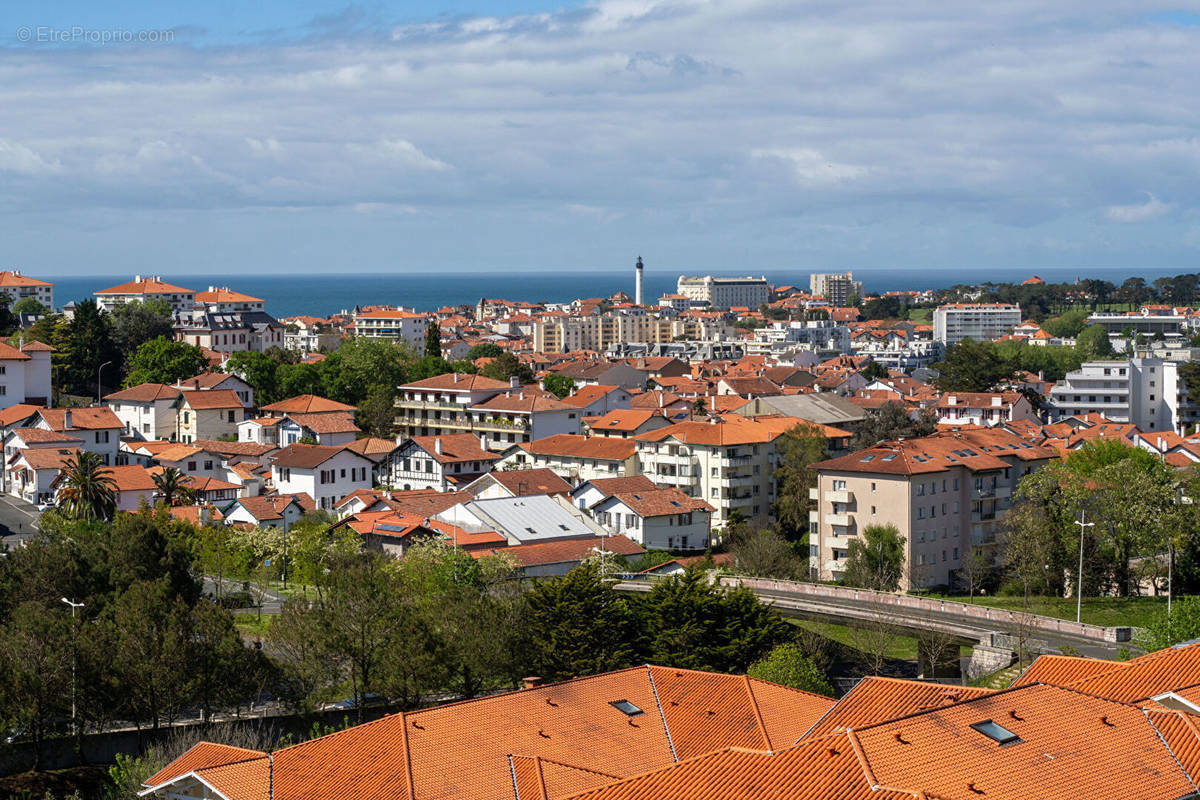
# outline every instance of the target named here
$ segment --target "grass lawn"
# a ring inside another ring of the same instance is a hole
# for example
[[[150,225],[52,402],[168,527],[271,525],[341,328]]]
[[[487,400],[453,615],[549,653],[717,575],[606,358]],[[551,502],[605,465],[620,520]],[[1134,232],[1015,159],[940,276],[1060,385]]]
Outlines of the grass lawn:
[[[1109,597],[1084,597],[1082,604],[1082,622],[1106,627],[1121,626],[1145,627],[1157,612],[1166,607],[1166,597],[1140,597],[1123,598]],[[1033,614],[1074,621],[1076,614],[1076,602],[1075,598],[1035,597],[1030,599],[1028,610]],[[1023,597],[983,597],[975,596],[975,604],[1005,610],[1020,611],[1024,609]],[[961,596],[945,596],[947,600],[966,602],[966,598]]]
[[[931,323],[934,309],[927,307],[909,308],[909,322],[927,324]]]
[[[827,638],[838,642],[853,650],[857,649],[854,629],[846,626],[810,620],[791,618],[786,618],[787,622],[817,633]],[[916,661],[918,644],[914,637],[896,635],[890,643],[885,655],[891,659],[910,661]]]
[[[257,610],[244,610],[234,614],[235,627],[243,636],[252,637],[263,637],[268,633],[273,616],[264,614],[259,620]]]

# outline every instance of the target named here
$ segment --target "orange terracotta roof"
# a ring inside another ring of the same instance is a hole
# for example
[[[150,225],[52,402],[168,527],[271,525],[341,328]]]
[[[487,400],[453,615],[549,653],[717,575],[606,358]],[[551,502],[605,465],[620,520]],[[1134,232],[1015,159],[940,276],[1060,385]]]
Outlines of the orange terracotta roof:
[[[1085,678],[1100,675],[1120,668],[1122,663],[1098,659],[1050,654],[1043,654],[1038,656],[1028,668],[1012,683],[1013,687],[1042,683],[1063,687],[1068,686]]]
[[[940,707],[990,694],[993,690],[977,687],[959,686],[873,676],[865,677],[837,702],[825,716],[804,735],[804,739],[814,739],[875,723],[881,720],[898,718],[916,712]]]
[[[361,431],[354,421],[353,415],[349,412],[343,413],[332,412],[311,414],[299,413],[290,413],[286,416],[301,426],[319,434],[346,433],[357,433]]]
[[[1118,668],[1078,680],[1069,686],[1073,689],[1123,702],[1134,702],[1147,699],[1167,691],[1200,683],[1200,642],[1191,642],[1160,650],[1120,664]]]
[[[411,441],[440,463],[471,462],[492,462],[501,457],[497,454],[483,449],[478,436],[468,433],[410,437]]]
[[[195,293],[195,300],[202,303],[265,303],[263,299],[252,296],[232,290],[227,287],[216,287],[212,290]]]
[[[31,278],[20,273],[9,270],[0,271],[0,288],[7,287],[54,287],[53,283]]]
[[[601,537],[588,537],[508,546],[503,548],[476,552],[475,556],[503,554],[510,557],[523,567],[576,563],[596,554],[601,544]],[[646,550],[623,535],[605,537],[603,544],[608,551],[618,555],[629,556],[642,555]]]
[[[598,430],[624,431],[626,432],[633,431],[645,424],[655,417],[663,417],[660,409],[620,409],[610,411],[601,416],[587,418],[588,424],[593,431]]]
[[[186,390],[182,392],[185,400],[190,407],[196,410],[225,410],[235,408],[241,409],[245,407],[233,390],[204,390],[190,391]]]
[[[668,487],[649,490],[619,491],[609,495],[624,504],[641,517],[654,517],[685,513],[691,511],[715,511],[713,507],[701,499],[691,497],[678,488]]]
[[[147,403],[162,399],[172,399],[180,395],[180,389],[157,383],[144,383],[105,395],[103,399],[108,402]]]
[[[488,477],[506,488],[515,495],[538,494],[568,494],[571,490],[571,486],[564,480],[550,469],[546,468],[505,470],[488,473]]]
[[[262,407],[263,411],[279,413],[318,413],[341,412],[353,412],[359,410],[355,407],[311,394],[306,394],[290,398]]]
[[[1,410],[0,411],[0,427],[6,427],[25,420],[31,417],[37,412],[43,409],[43,406],[32,404],[20,403]]]
[[[93,430],[120,429],[124,426],[109,407],[86,407],[66,409],[60,408],[42,408],[36,413],[55,431],[74,430]],[[68,412],[72,423],[67,427],[66,420]]]
[[[152,786],[166,782],[176,777],[201,768],[210,767],[253,758],[266,756],[265,752],[227,745],[207,742],[200,742],[192,747],[165,768],[146,779],[145,784]]]
[[[194,294],[192,290],[167,283],[157,278],[143,278],[94,292],[98,295],[121,294]]]
[[[77,443],[82,442],[82,438],[65,433],[39,428],[25,428],[13,428],[10,433],[18,437],[27,443]]]
[[[476,374],[448,373],[401,385],[401,390],[448,390],[465,391],[505,390],[510,388],[509,382],[493,379]]]

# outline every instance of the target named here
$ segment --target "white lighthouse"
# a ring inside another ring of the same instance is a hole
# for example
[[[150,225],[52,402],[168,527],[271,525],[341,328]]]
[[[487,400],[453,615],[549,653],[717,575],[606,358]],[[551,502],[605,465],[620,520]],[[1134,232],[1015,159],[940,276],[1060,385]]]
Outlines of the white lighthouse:
[[[641,307],[644,303],[643,285],[644,283],[644,266],[641,258],[639,255],[635,267],[635,304]]]

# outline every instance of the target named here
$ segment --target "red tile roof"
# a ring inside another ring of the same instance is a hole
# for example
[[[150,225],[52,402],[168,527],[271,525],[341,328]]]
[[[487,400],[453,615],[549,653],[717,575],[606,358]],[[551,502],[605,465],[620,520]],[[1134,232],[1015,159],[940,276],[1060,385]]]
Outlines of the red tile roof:
[[[310,394],[290,398],[262,407],[263,411],[278,413],[318,413],[341,412],[353,412],[359,410],[355,407]]]
[[[143,278],[94,292],[98,295],[121,294],[194,294],[192,290],[166,283],[157,278]]]
[[[632,439],[608,437],[588,437],[572,434],[558,434],[518,445],[516,446],[532,454],[550,456],[616,461],[623,461],[632,457],[636,451],[636,445]]]

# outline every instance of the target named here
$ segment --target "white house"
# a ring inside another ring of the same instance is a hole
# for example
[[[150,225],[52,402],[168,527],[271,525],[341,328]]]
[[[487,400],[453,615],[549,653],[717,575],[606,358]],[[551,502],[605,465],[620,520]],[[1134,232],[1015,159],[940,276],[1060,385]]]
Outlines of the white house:
[[[143,302],[153,299],[162,300],[170,304],[174,313],[190,313],[195,305],[195,291],[163,282],[160,277],[148,277],[136,276],[132,281],[95,292],[97,305],[103,311],[111,311],[118,306],[132,301]]]
[[[950,425],[977,425],[991,427],[1015,421],[1024,420],[1041,424],[1036,412],[1026,395],[1016,392],[999,392],[985,393],[953,392],[944,394],[937,400],[936,411],[939,423]]]
[[[24,298],[31,297],[49,309],[54,309],[54,284],[25,276],[20,270],[0,271],[0,292],[9,295],[12,305]]]
[[[176,403],[181,393],[180,389],[157,383],[145,383],[105,395],[104,400],[124,427],[122,435],[132,439],[153,441],[173,438],[176,432]]]
[[[660,487],[644,474],[638,474],[629,477],[607,478],[598,478],[582,482],[570,492],[571,501],[578,508],[586,510],[590,509],[601,501],[615,493],[633,491],[657,491]]]
[[[499,455],[484,449],[478,437],[469,433],[407,438],[391,452],[380,465],[380,482],[392,488],[405,490],[422,489],[435,489],[439,491],[454,491],[473,481],[490,470]]]
[[[462,489],[477,499],[486,499],[523,496],[537,494],[569,495],[572,487],[554,472],[546,467],[537,469],[519,469],[485,473]]]
[[[80,451],[75,447],[54,447],[52,448],[32,448],[16,450],[12,456],[6,459],[7,492],[37,506],[48,506],[54,502],[54,483],[67,459],[75,457]]]
[[[120,442],[120,436],[125,427],[108,406],[73,408],[45,408],[38,411],[29,424],[30,426],[72,435],[81,439],[80,449],[99,454],[106,465],[116,465]]]
[[[246,524],[261,528],[281,528],[285,533],[306,512],[299,497],[284,495],[239,497],[221,510],[226,525]]]
[[[277,452],[272,458],[271,471],[272,483],[276,491],[282,494],[306,493],[312,498],[318,508],[332,511],[339,500],[357,489],[371,488],[372,460],[347,448],[295,443]]]
[[[438,519],[463,527],[467,531],[495,531],[505,536],[510,545],[541,543],[570,539],[591,538],[607,534],[603,528],[560,496],[544,495],[529,495],[520,497],[473,500],[458,504],[436,515]]]
[[[254,407],[254,397],[253,388],[237,374],[218,372],[207,372],[178,382],[174,385],[181,389],[197,391],[216,390],[226,390],[233,391],[247,410]]]
[[[650,490],[623,491],[611,495],[593,506],[592,511],[597,522],[614,535],[623,534],[645,548],[655,550],[704,550],[709,544],[713,507],[702,500],[690,497],[676,487]]]
[[[0,409],[26,403],[41,405],[48,404],[51,396],[50,379],[52,348],[37,341],[23,344],[20,350],[0,341]]]
[[[561,477],[572,484],[600,477],[616,477],[634,475],[637,471],[637,446],[634,440],[611,437],[586,437],[578,435],[562,434],[515,445],[506,450],[496,468],[516,469],[545,467],[553,470]]]

